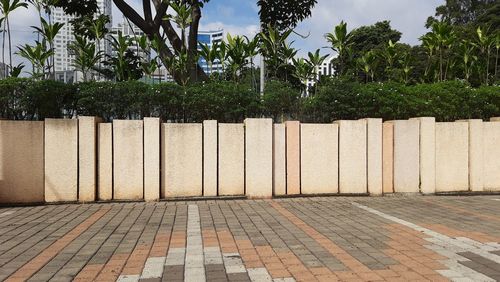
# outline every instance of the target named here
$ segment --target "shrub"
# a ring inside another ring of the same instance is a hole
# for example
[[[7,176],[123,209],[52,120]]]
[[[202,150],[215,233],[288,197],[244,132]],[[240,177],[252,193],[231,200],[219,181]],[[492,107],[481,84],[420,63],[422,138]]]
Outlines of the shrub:
[[[300,91],[294,88],[291,84],[275,80],[267,82],[262,101],[265,116],[271,116],[276,121],[282,121],[286,119],[297,119],[299,114],[300,106]]]

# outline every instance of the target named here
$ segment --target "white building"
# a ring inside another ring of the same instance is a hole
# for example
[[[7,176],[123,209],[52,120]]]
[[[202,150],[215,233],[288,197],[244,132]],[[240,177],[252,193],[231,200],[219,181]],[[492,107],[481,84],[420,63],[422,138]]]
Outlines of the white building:
[[[309,91],[322,76],[334,76],[335,74],[335,70],[334,66],[333,61],[337,56],[338,55],[331,55],[325,59],[322,65],[315,69],[315,79],[309,79],[307,82],[306,95],[309,96]]]
[[[198,44],[207,44],[210,48],[214,46],[214,44],[221,43],[224,38],[224,32],[221,28],[220,30],[208,31],[198,31]],[[213,71],[214,72],[222,73],[222,65],[218,59],[213,64],[211,70],[209,65],[204,58],[200,57],[199,64],[206,74],[210,75]],[[197,49],[201,49],[200,47]]]
[[[74,16],[68,15],[64,12],[62,8],[54,8],[52,12],[54,22],[65,24],[55,38],[54,48],[55,58],[55,62],[56,80],[68,82],[76,81],[75,77],[80,75],[72,73],[75,71],[74,62],[74,57],[68,49],[68,45],[75,40],[73,29],[71,22],[74,18]],[[99,10],[98,14],[104,14],[109,16],[111,20],[106,27],[111,30],[112,24],[112,0],[97,0]],[[100,49],[106,54],[110,54],[111,48],[109,41],[105,39],[100,42]],[[72,80],[69,79],[70,76]]]
[[[120,31],[123,37],[124,36],[135,40],[143,36],[144,32],[130,21],[127,21],[126,17],[123,17],[123,21],[116,26],[110,29],[110,36],[117,38]],[[129,50],[131,50],[138,55],[141,59],[145,61],[150,60],[150,56],[135,43],[130,46]]]

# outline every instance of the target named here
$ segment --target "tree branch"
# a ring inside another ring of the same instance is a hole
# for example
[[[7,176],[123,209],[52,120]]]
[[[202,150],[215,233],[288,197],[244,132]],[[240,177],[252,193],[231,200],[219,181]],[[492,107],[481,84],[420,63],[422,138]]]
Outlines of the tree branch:
[[[144,19],[131,7],[123,0],[113,0],[113,1],[120,11],[129,19],[139,28],[144,32],[147,34],[151,34],[152,32],[150,27]]]
[[[146,23],[148,23],[150,26],[152,23],[152,17],[151,8],[151,4],[150,0],[144,0],[142,1],[143,3],[144,16]]]

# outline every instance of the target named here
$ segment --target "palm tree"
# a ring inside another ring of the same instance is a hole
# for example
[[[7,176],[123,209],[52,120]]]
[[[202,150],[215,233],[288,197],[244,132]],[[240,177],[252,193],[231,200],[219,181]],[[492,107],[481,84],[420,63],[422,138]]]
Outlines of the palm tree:
[[[456,35],[454,31],[452,26],[447,23],[443,21],[441,22],[434,22],[432,25],[432,36],[434,41],[436,45],[435,47],[439,54],[439,81],[444,81],[447,77],[447,73],[450,63],[449,57],[446,61],[446,67],[445,64],[445,52],[450,49],[454,43],[456,39]]]
[[[495,79],[498,79],[497,75],[498,73],[498,66],[499,58],[500,40],[500,32],[498,32],[495,37],[495,47],[496,51],[495,66]]]
[[[369,82],[368,81],[369,76],[370,77],[372,82],[374,81],[374,72],[376,68],[376,66],[378,62],[376,53],[372,50],[370,50],[357,59],[358,67],[364,72],[365,76],[365,83]]]
[[[325,36],[328,42],[332,43],[331,44],[330,48],[338,54],[339,62],[339,74],[343,74],[345,65],[344,58],[348,54],[350,46],[352,45],[352,32],[347,32],[347,23],[341,20],[341,23],[334,28],[333,32],[325,34]]]
[[[108,22],[108,18],[105,16],[101,15],[92,21],[92,23],[90,27],[90,31],[95,39],[97,44],[97,53],[99,54],[102,52],[101,47],[102,40],[104,39],[108,31],[106,25]],[[100,69],[101,65],[101,62],[102,56],[100,57],[98,61],[98,66]]]
[[[311,79],[314,74],[314,68],[308,61],[303,58],[297,59],[293,58],[292,60],[294,68],[294,71],[293,76],[300,80],[304,88],[304,92],[308,87],[307,83],[309,79]]]
[[[56,23],[52,24],[48,23],[45,19],[41,18],[41,27],[32,26],[38,33],[42,35],[44,39],[48,42],[50,50],[54,50],[54,42],[55,38],[61,29],[64,25],[63,23]],[[51,57],[51,61],[49,67],[49,75],[53,77],[55,77],[55,57],[53,54]],[[50,70],[52,67],[52,73]]]
[[[26,8],[28,7],[27,3],[21,2],[18,0],[0,0],[0,11],[3,15],[4,21],[2,36],[3,37],[2,41],[2,62],[5,67],[5,37],[7,32],[8,37],[9,53],[9,67],[12,67],[12,55],[11,36],[9,16],[12,12],[21,7]],[[8,67],[6,67],[6,73],[8,73]]]
[[[485,84],[488,85],[489,83],[489,70],[490,64],[491,50],[495,40],[493,36],[488,35],[487,31],[480,27],[478,27],[476,31],[476,45],[479,49],[482,55],[486,56],[485,69]]]
[[[96,66],[103,56],[102,51],[96,51],[96,44],[92,42],[88,42],[84,37],[76,35],[75,37],[75,41],[67,46],[75,57],[73,64],[76,69],[82,72],[84,81],[86,82],[89,76],[89,72]]]
[[[401,63],[403,74],[403,82],[407,85],[410,79],[409,78],[410,73],[413,69],[414,67],[410,64],[412,64],[413,59],[412,55],[408,52],[405,52],[401,57],[399,61],[400,65]]]
[[[238,81],[238,75],[245,66],[246,64],[246,47],[245,42],[243,37],[239,36],[232,37],[229,33],[227,36],[227,42],[228,50],[227,54],[229,59],[229,65],[231,70],[232,76],[235,81]]]
[[[186,36],[186,30],[190,25],[193,19],[192,16],[192,7],[185,2],[187,1],[179,1],[180,3],[174,2],[170,3],[170,7],[173,9],[176,14],[174,15],[167,15],[166,20],[172,20],[176,23],[178,28],[181,29],[181,34],[182,44],[183,48],[187,48],[186,41],[187,43]]]
[[[245,56],[250,59],[250,63],[252,82],[253,86],[256,91],[257,91],[257,82],[255,77],[254,66],[254,59],[259,53],[258,47],[259,41],[257,36],[256,36],[251,40],[247,37],[245,36],[246,43],[245,46]]]
[[[426,77],[428,77],[430,72],[432,71],[434,52],[436,51],[437,45],[437,40],[434,35],[433,33],[429,33],[419,38],[422,42],[422,46],[427,50],[428,60],[424,75]]]
[[[314,82],[316,85],[319,81],[318,73],[319,68],[323,63],[328,56],[328,55],[321,56],[320,54],[320,50],[318,48],[314,53],[308,52],[308,59],[306,60],[312,67],[315,73],[314,78],[313,76]],[[316,95],[316,91],[317,87],[315,87],[315,93]]]
[[[40,42],[36,41],[35,47],[27,44],[18,47],[19,50],[17,54],[26,59],[30,61],[33,70],[31,76],[36,79],[45,79],[46,63],[53,54],[53,50],[47,50],[45,41]]]
[[[294,30],[288,30],[281,33],[276,29],[269,25],[264,32],[259,33],[260,44],[260,51],[266,60],[266,65],[275,78],[277,77],[279,68],[283,66],[283,63],[289,64],[283,58],[282,54],[283,54],[284,49],[291,46],[287,44],[287,40],[293,31]]]
[[[211,47],[207,44],[200,43],[200,47],[199,54],[207,63],[209,68],[209,73],[212,74],[213,66],[214,63],[217,58],[217,50],[218,46],[219,45],[215,44]]]
[[[387,64],[386,68],[386,72],[390,81],[392,77],[392,75],[394,68],[395,63],[398,61],[399,55],[398,51],[396,47],[396,44],[391,41],[390,39],[384,50],[380,53],[381,57],[385,60]]]
[[[459,45],[459,49],[460,55],[462,59],[462,64],[464,71],[465,78],[468,82],[469,81],[471,74],[472,68],[478,58],[474,53],[475,49],[475,45],[471,42],[468,40],[462,40],[461,44]]]

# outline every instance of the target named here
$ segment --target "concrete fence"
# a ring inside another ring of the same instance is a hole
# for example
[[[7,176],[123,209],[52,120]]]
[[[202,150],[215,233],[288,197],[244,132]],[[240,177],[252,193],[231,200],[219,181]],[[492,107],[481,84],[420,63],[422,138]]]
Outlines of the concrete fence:
[[[367,119],[352,121],[338,121],[331,124],[306,124],[293,121],[274,125],[270,119],[247,119],[244,124],[221,124],[210,120],[199,124],[180,124],[162,123],[157,118],[147,118],[142,121],[115,120],[111,123],[103,123],[97,117],[82,117],[78,119],[48,119],[44,122],[0,121],[0,204],[109,201],[114,200],[143,200],[150,201],[181,197],[243,196],[262,198],[275,196],[328,194],[351,195],[379,195],[395,193],[500,192],[500,122],[496,118],[487,123],[480,120],[464,120],[448,123],[435,122],[435,118],[421,118],[383,122],[379,119]]]

